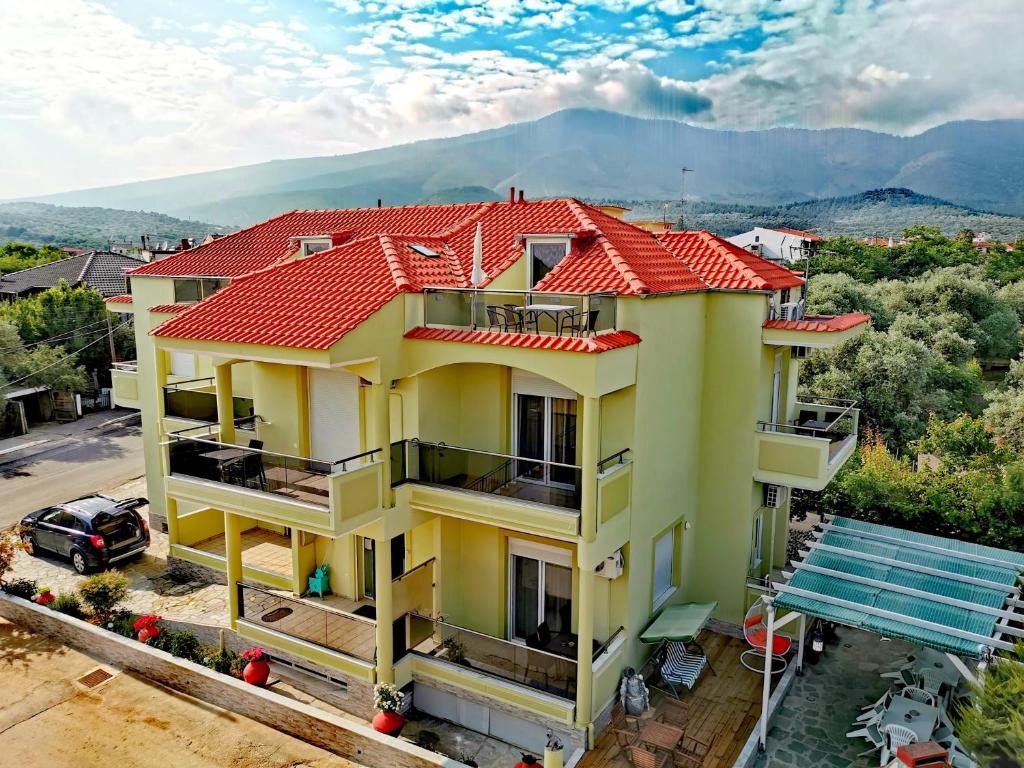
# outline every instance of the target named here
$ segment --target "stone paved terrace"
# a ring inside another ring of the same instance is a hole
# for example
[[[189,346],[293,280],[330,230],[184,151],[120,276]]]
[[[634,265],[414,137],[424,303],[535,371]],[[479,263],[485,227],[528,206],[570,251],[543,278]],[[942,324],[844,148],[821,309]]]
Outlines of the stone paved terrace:
[[[893,668],[897,660],[911,652],[914,646],[899,640],[883,641],[876,635],[840,626],[837,643],[828,645],[817,664],[805,664],[805,674],[797,678],[771,723],[766,752],[758,758],[757,768],[848,768],[867,768],[878,765],[876,756],[859,757],[868,747],[866,740],[845,738],[862,707],[875,701],[889,688],[890,681],[880,678],[880,674]]]
[[[143,555],[118,564],[118,569],[127,575],[130,581],[130,591],[127,607],[137,613],[154,613],[181,621],[224,626],[228,621],[228,595],[225,586],[203,582],[178,582],[166,576],[167,536],[157,531],[151,531],[152,544]],[[56,594],[73,591],[84,578],[75,572],[68,561],[48,553],[37,558],[20,551],[16,556],[13,571],[7,579],[22,578],[35,580],[38,586],[48,586]],[[144,478],[105,492],[117,498],[146,495]],[[144,506],[139,512],[145,516],[146,512]]]

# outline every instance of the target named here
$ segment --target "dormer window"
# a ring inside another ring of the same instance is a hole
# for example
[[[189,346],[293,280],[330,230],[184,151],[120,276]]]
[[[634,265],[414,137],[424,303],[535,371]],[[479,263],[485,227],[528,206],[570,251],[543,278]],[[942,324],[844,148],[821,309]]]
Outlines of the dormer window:
[[[332,247],[332,241],[330,236],[316,236],[314,237],[299,237],[289,238],[293,241],[297,240],[299,245],[298,256],[305,257],[315,253],[327,250]]]
[[[527,251],[529,262],[529,285],[534,286],[540,281],[569,253],[570,243],[569,239],[564,237],[552,238],[531,238],[527,239]]]

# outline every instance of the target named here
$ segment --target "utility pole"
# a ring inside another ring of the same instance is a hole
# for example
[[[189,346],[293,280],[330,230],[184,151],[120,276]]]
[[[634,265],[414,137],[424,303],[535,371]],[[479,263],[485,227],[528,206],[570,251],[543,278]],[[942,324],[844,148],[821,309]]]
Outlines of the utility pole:
[[[680,225],[682,230],[686,231],[685,220],[685,179],[687,173],[693,172],[693,169],[682,167],[681,170],[682,179],[681,190],[681,204]]]

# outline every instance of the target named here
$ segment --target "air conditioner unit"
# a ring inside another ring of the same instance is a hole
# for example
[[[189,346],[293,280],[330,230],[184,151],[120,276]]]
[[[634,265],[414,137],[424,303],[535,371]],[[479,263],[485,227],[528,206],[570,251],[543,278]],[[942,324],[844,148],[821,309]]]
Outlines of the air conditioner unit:
[[[611,580],[618,578],[622,575],[624,568],[624,557],[621,547],[595,568],[596,575]]]
[[[788,302],[780,304],[779,316],[781,320],[800,320],[803,316],[803,303],[799,301],[795,302]]]
[[[788,499],[789,491],[788,487],[771,484],[766,484],[764,487],[764,506],[768,508],[782,508]]]
[[[763,243],[752,243],[747,246],[747,248],[749,251],[758,255],[762,254]]]

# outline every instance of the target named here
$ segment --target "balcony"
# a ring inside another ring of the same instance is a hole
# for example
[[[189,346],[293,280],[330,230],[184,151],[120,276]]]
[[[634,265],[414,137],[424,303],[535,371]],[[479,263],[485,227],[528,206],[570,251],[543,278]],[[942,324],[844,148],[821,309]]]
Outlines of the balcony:
[[[855,450],[860,413],[854,401],[825,398],[808,398],[795,403],[799,416],[793,422],[780,424],[759,422],[756,437],[756,454],[755,481],[819,492],[827,485]]]
[[[141,408],[139,395],[138,374],[138,365],[136,361],[113,362],[111,370],[111,379],[114,404],[120,407],[137,409]]]
[[[242,635],[305,658],[372,679],[376,653],[376,621],[323,604],[316,604],[244,583],[237,583],[239,631]]]
[[[553,336],[586,337],[616,330],[616,298],[614,293],[569,294],[481,289],[428,289],[424,290],[424,326],[468,330],[486,330],[507,333],[521,333]]]
[[[217,507],[223,507],[288,526],[294,525],[315,532],[336,535],[350,530],[381,509],[380,461],[373,458],[381,452],[377,449],[336,461],[323,461],[220,442],[210,438],[190,436],[177,433],[168,442],[168,492],[173,496]]]
[[[218,421],[216,389],[213,376],[176,382],[163,387],[164,415],[169,418],[211,423]],[[234,419],[244,419],[253,415],[254,411],[252,398],[234,397],[233,402]]]

